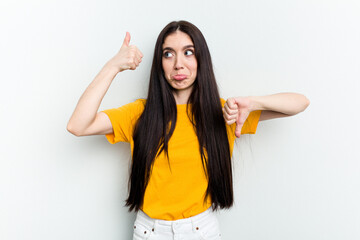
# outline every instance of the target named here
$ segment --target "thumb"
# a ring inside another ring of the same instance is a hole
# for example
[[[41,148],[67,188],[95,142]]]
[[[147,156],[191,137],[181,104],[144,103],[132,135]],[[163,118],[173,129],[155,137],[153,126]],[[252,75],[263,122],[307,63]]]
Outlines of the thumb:
[[[240,116],[239,112],[236,114],[238,114],[236,120],[235,136],[240,138],[242,126],[243,124],[241,123]],[[233,110],[237,110],[239,111],[238,107],[239,107],[237,103],[235,98],[228,98],[226,102],[228,107]]]
[[[240,137],[243,124],[240,123],[239,119],[237,119],[236,122],[235,136],[238,138]]]
[[[123,45],[128,46],[129,46],[131,37],[129,32],[126,32],[126,35],[124,40]]]
[[[238,138],[240,137],[241,133],[242,127],[244,123],[241,118],[241,116],[240,112],[239,107],[235,99],[234,100],[234,108],[238,108],[238,112],[237,116],[236,121],[235,136]]]

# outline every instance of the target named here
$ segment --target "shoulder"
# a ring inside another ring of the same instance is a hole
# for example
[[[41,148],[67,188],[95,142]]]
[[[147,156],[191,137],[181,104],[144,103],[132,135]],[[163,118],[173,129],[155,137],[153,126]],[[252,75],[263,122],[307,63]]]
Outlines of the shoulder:
[[[142,98],[140,99],[136,99],[136,100],[125,105],[124,106],[136,107],[140,107],[145,106],[146,103],[146,99],[142,99]]]
[[[126,109],[127,111],[136,112],[142,112],[144,110],[146,102],[146,99],[136,99],[135,101],[131,102],[120,107],[117,109]]]
[[[136,118],[142,113],[145,107],[146,101],[145,99],[138,99],[134,101],[126,104],[119,107],[105,110],[101,111],[108,115],[110,119],[113,118],[123,118],[130,117],[131,119]]]
[[[135,100],[135,101],[128,104],[127,103],[128,107],[135,109],[133,110],[136,110],[143,111],[145,107],[146,103],[146,99],[139,99]]]

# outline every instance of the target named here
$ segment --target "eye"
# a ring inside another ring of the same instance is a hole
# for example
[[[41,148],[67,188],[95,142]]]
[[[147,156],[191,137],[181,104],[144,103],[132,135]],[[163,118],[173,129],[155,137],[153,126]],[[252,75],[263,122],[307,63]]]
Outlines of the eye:
[[[163,55],[165,58],[169,58],[173,56],[173,53],[169,52],[164,52]]]
[[[186,50],[185,53],[185,55],[189,56],[194,54],[194,51],[192,50]]]

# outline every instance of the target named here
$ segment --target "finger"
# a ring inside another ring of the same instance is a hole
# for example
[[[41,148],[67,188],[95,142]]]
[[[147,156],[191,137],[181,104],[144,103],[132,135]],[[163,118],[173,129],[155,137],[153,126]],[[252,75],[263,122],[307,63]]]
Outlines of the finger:
[[[236,124],[235,135],[238,139],[240,137],[243,124],[243,122],[241,120],[241,116],[238,116],[237,121],[236,119]]]
[[[139,66],[140,62],[138,59],[134,59],[136,60],[134,61],[137,68]]]
[[[227,125],[231,125],[235,123],[236,121],[236,119],[231,119],[233,120],[225,120],[225,121]]]
[[[140,62],[137,58],[134,58],[133,63],[135,64],[135,68],[137,68],[139,66]]]
[[[128,46],[129,46],[131,37],[129,32],[126,32],[126,34],[125,38],[123,42],[123,45]]]
[[[241,113],[240,111],[236,120],[236,124],[235,135],[238,137],[240,137],[242,128],[249,114],[250,113],[246,111],[242,111]]]
[[[142,60],[136,57],[135,59],[134,57],[134,61],[137,65],[140,64],[140,63]]]
[[[238,139],[239,138],[241,134],[241,130],[243,125],[241,125],[243,124],[239,125],[237,123],[235,131],[235,135]]]
[[[232,109],[227,105],[229,104],[225,103],[224,106],[226,112],[230,115],[237,114],[238,113],[238,109],[236,108],[237,109]],[[236,106],[237,108],[237,105]]]
[[[246,120],[249,115],[249,112],[245,111],[243,111],[239,113],[238,116],[237,120],[237,124],[242,125],[244,124]]]
[[[137,58],[138,63],[141,63],[142,62],[142,58]]]
[[[135,56],[136,58],[140,63],[142,60],[142,55],[141,55],[138,53],[137,52]]]
[[[139,64],[138,60],[135,58],[133,59],[132,60],[130,64],[132,70],[133,67],[134,68],[136,68]]]
[[[138,48],[137,51],[140,57],[143,58],[143,54]]]
[[[130,70],[135,70],[137,66],[135,65],[137,64],[133,63],[130,65]]]
[[[223,115],[226,121],[227,120],[231,120],[235,119],[236,121],[236,119],[238,115],[239,114],[229,114],[225,111],[224,110]]]
[[[129,46],[128,46],[130,50],[130,57],[133,58],[137,59],[141,61],[141,60],[143,56],[142,54],[135,45],[131,45]]]
[[[230,98],[226,101],[228,107],[230,108],[228,109],[237,109],[238,107],[234,98]]]

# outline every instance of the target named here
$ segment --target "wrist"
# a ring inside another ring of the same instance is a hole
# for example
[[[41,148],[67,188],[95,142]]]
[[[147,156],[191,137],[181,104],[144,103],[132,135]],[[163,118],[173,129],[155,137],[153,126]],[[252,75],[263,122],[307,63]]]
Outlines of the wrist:
[[[107,62],[104,66],[102,70],[105,71],[109,73],[115,74],[115,75],[120,72],[122,71],[124,71],[120,69],[109,61],[110,62]]]
[[[250,112],[253,111],[260,110],[264,110],[264,107],[262,103],[261,98],[260,96],[249,96],[248,98],[250,102],[249,104],[249,108]]]

